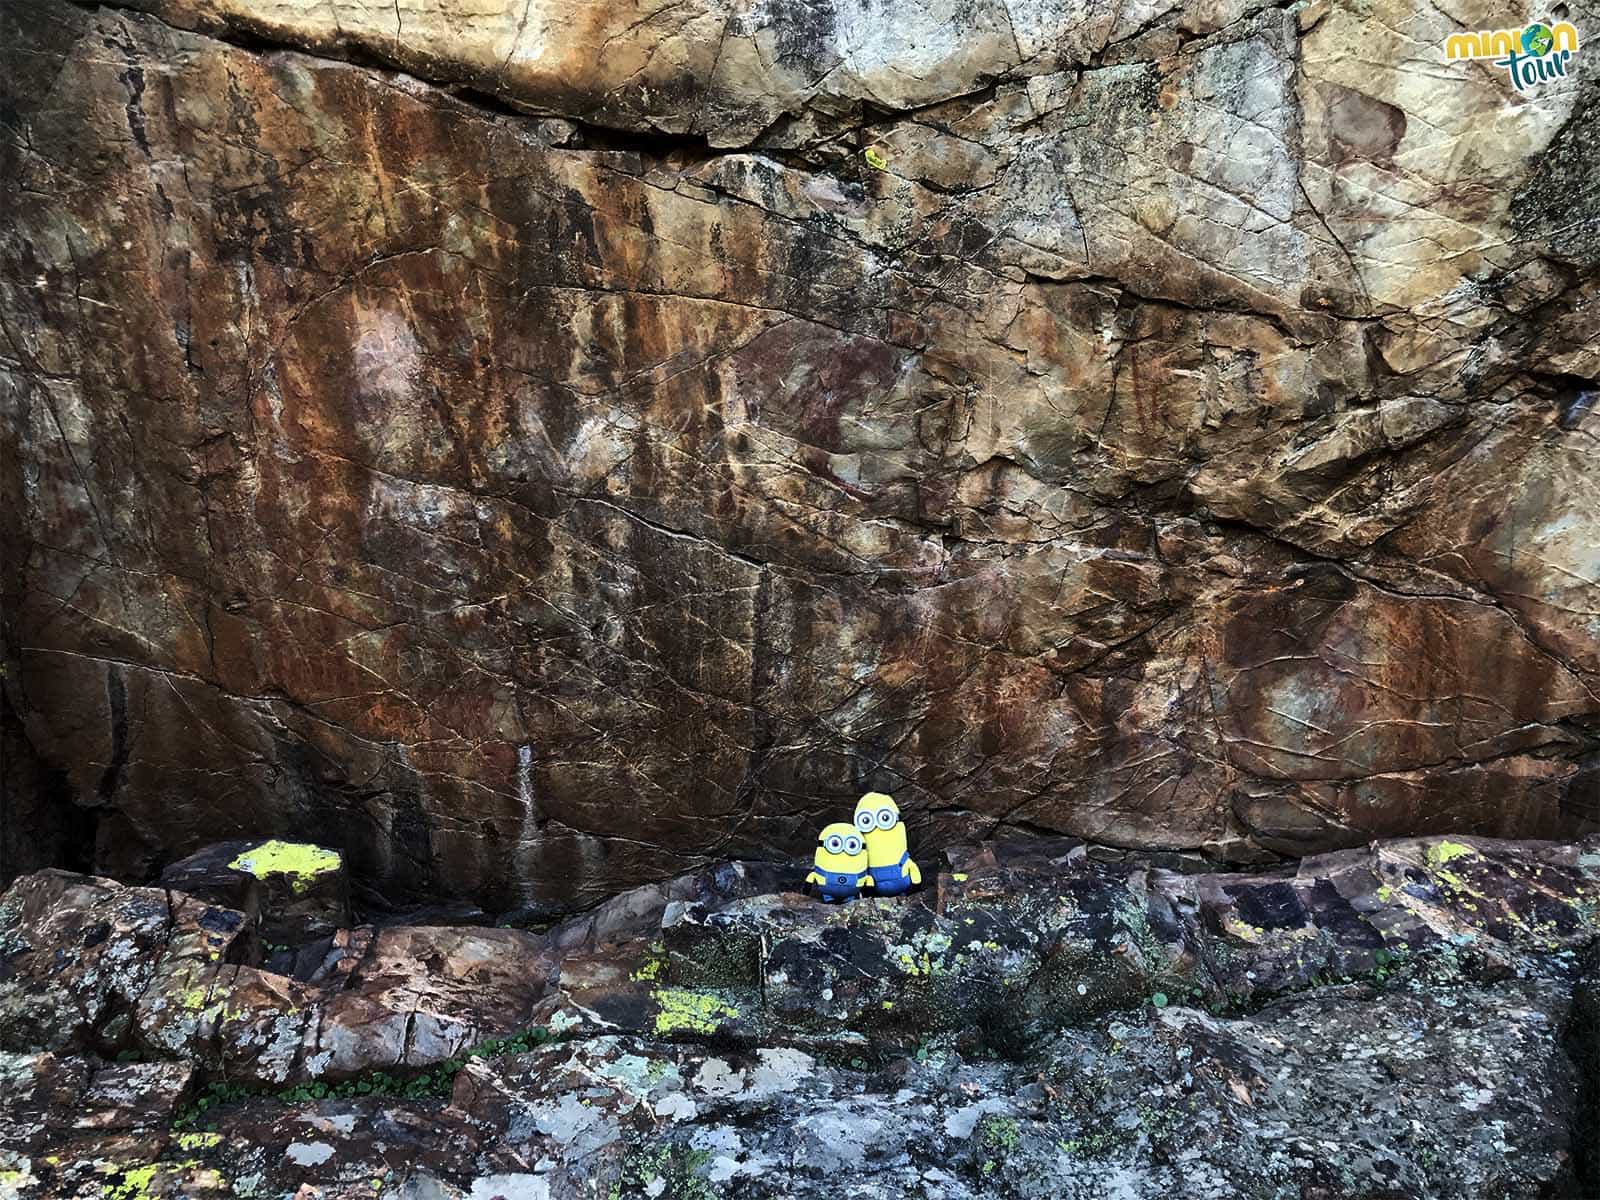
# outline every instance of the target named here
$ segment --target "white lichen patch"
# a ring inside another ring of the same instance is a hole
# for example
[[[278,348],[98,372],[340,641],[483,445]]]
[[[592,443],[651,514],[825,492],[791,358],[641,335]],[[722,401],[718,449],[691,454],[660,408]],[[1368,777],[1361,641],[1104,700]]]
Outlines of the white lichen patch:
[[[334,1154],[334,1148],[328,1143],[318,1141],[303,1143],[292,1143],[286,1147],[284,1154],[290,1161],[301,1166],[315,1166],[327,1162]]]
[[[550,1192],[548,1184],[544,1177],[536,1174],[497,1174],[479,1178],[473,1182],[464,1200],[549,1200]]]

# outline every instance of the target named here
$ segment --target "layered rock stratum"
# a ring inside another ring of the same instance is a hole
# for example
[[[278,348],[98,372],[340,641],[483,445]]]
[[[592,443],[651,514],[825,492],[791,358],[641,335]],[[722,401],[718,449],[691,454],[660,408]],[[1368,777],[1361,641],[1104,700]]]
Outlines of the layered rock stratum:
[[[1491,65],[1443,61],[1445,36],[1514,19],[1489,3],[984,0],[761,2],[159,0],[102,7],[6,0],[0,27],[0,536],[6,875],[53,862],[138,880],[209,842],[282,835],[328,843],[385,894],[461,895],[491,909],[578,905],[724,857],[774,857],[806,847],[826,812],[871,786],[895,794],[924,847],[1027,830],[1253,862],[1429,832],[1574,838],[1600,827],[1595,408],[1600,222],[1593,71],[1517,93]],[[1561,6],[1585,37],[1600,33],[1590,4]]]
[[[436,925],[353,926],[294,944],[262,944],[273,910],[251,916],[176,892],[52,870],[20,878],[0,901],[0,1188],[7,1200],[296,1197],[300,1200],[577,1200],[581,1198],[1043,1200],[1178,1196],[1222,1200],[1388,1200],[1395,1197],[1528,1200],[1595,1195],[1600,1107],[1600,845],[1415,838],[1321,856],[1275,872],[1183,874],[1062,840],[958,848],[920,893],[831,907],[791,892],[770,865],[730,863],[626,894],[548,931]]]

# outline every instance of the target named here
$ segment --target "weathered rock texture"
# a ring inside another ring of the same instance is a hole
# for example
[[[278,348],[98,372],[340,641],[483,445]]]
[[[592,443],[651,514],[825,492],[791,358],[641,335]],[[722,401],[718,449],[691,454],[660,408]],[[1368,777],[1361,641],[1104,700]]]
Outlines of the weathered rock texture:
[[[388,891],[458,892],[489,908],[584,901],[724,855],[766,857],[806,846],[821,818],[870,785],[896,794],[923,846],[1027,828],[1247,860],[1431,831],[1569,837],[1600,826],[1600,521],[1595,518],[1600,232],[1592,71],[1518,96],[1493,68],[1441,61],[1447,33],[1504,24],[1504,6],[1148,1],[1110,7],[1062,0],[764,2],[153,0],[124,9],[12,0],[0,12],[0,502],[9,788],[50,783],[39,843],[3,835],[13,872],[80,838],[68,802],[97,815],[96,870],[136,878],[212,840],[275,835],[325,842]],[[1587,37],[1600,23],[1582,2],[1569,15]]]
[[[563,1200],[664,1196],[669,1200],[871,1197],[1261,1200],[1528,1199],[1595,1195],[1591,1143],[1600,1073],[1594,951],[1600,926],[1600,840],[1574,846],[1424,838],[1335,853],[1275,873],[1178,875],[1138,857],[1110,864],[1061,841],[967,849],[920,894],[834,906],[774,891],[767,867],[730,864],[628,894],[547,933],[438,927],[355,928],[300,948],[290,976],[261,966],[244,915],[181,895],[53,871],[19,879],[0,904],[0,1195],[17,1200],[296,1195],[302,1200]]]

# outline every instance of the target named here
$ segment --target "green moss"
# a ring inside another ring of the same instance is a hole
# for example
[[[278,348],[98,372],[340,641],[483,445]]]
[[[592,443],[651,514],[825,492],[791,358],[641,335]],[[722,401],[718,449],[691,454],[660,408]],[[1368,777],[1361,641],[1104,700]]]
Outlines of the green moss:
[[[738,1010],[713,992],[679,988],[660,988],[654,993],[658,1008],[655,1024],[657,1034],[670,1034],[683,1032],[710,1034],[717,1032],[723,1019],[739,1016]]]
[[[270,840],[243,852],[229,863],[230,867],[256,876],[281,875],[288,877],[291,889],[296,895],[306,890],[317,876],[338,870],[342,864],[341,856],[336,852],[311,844]]]

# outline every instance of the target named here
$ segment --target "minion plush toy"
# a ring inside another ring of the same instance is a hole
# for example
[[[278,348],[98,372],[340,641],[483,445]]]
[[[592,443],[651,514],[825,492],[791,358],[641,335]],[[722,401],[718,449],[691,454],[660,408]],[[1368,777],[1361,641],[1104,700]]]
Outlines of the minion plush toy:
[[[854,899],[861,888],[874,887],[874,880],[868,869],[868,860],[862,838],[850,824],[836,823],[826,826],[820,833],[812,870],[804,882],[816,884],[824,904]]]
[[[905,831],[900,819],[898,807],[889,795],[870,791],[861,797],[855,809],[854,825],[865,841],[870,877],[878,895],[888,896],[901,894],[922,883],[920,869],[909,856]]]

